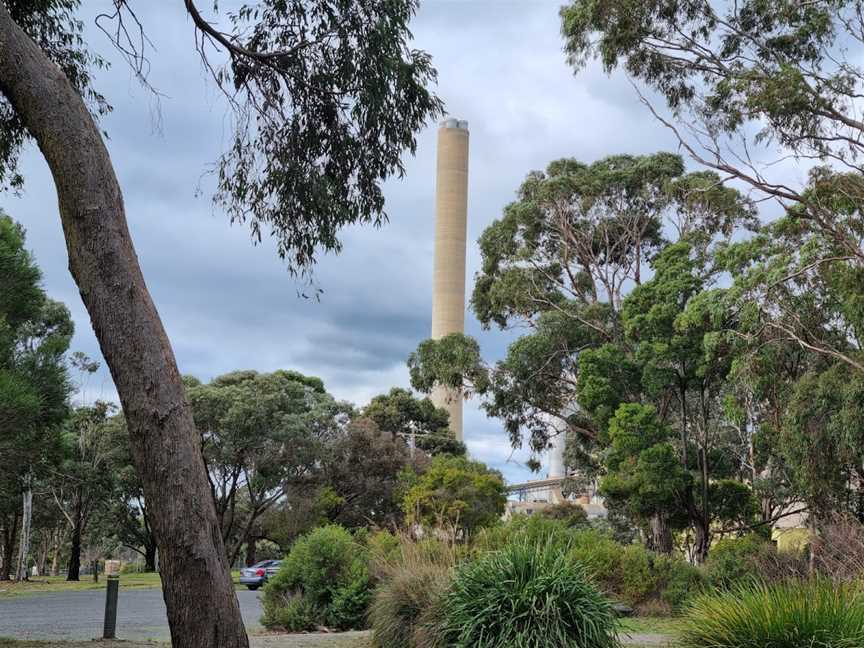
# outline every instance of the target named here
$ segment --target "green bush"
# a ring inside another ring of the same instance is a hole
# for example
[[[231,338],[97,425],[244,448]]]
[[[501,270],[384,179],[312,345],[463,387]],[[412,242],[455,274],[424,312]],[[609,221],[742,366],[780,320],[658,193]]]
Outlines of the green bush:
[[[620,563],[621,583],[619,594],[622,599],[632,605],[636,605],[646,600],[660,589],[659,576],[653,568],[654,554],[646,549],[641,545],[629,545],[622,550]]]
[[[146,564],[142,561],[136,561],[134,562],[124,562],[121,566],[120,574],[130,574],[147,573]]]
[[[723,592],[697,598],[689,609],[681,630],[680,647],[685,648],[857,648],[864,645],[864,595],[859,588],[849,585],[839,585],[826,580],[813,580],[743,586],[737,586]]]
[[[678,612],[693,598],[704,590],[705,580],[702,571],[680,558],[657,555],[654,561],[654,568],[659,580],[658,587],[660,598],[669,608],[669,612]]]
[[[622,589],[621,559],[624,548],[605,533],[592,529],[578,530],[570,536],[570,544],[569,557],[585,566],[588,572],[603,592],[609,595],[618,595]]]
[[[374,571],[375,566],[388,564],[397,558],[400,552],[400,538],[386,530],[373,533],[367,540],[367,544],[369,555],[369,559]]]
[[[593,529],[577,531],[571,534],[570,557],[584,564],[592,578],[606,595],[636,607],[643,607],[653,614],[675,612],[704,587],[704,579],[700,571],[679,557],[669,556],[652,552],[639,545],[623,546],[614,541],[610,535]]]
[[[262,623],[269,628],[278,627],[291,631],[305,630],[311,625],[325,625],[343,629],[362,627],[371,592],[371,585],[367,563],[367,550],[355,541],[348,531],[339,526],[331,525],[316,529],[296,541],[280,569],[264,588]]]
[[[568,528],[585,527],[589,525],[587,512],[584,507],[576,503],[565,500],[547,507],[539,511],[539,515],[545,518],[562,521]]]
[[[582,648],[604,648],[618,645],[615,619],[609,602],[595,589],[581,565],[570,559],[554,544],[539,545],[516,541],[499,550],[488,553],[459,567],[450,588],[441,600],[441,623],[439,627],[444,646],[458,648],[567,648],[575,646]]]
[[[572,533],[566,522],[538,515],[515,514],[505,523],[481,530],[474,538],[472,544],[472,555],[478,555],[485,552],[499,550],[511,543],[517,541],[525,542],[534,544],[554,542],[563,548],[569,545]]]
[[[716,589],[723,589],[746,583],[760,576],[760,568],[768,554],[776,553],[774,546],[759,535],[752,534],[741,538],[729,538],[718,541],[711,549],[708,560],[705,565],[705,573],[709,586]]]

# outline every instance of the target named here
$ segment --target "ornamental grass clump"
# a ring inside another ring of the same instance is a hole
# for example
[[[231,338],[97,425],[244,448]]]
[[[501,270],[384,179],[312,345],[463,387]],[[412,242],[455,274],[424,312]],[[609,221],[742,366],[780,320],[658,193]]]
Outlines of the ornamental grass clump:
[[[488,553],[458,568],[453,582],[441,601],[439,630],[444,645],[455,648],[609,648],[618,646],[615,617],[609,602],[592,584],[580,564],[567,558],[567,552],[555,543],[535,544],[514,541],[499,550]]]
[[[679,646],[683,648],[859,648],[864,646],[864,594],[859,586],[833,583],[825,578],[812,580],[740,586],[721,593],[699,596],[688,610],[682,628]]]
[[[380,581],[374,593],[369,612],[369,621],[373,631],[373,645],[377,648],[446,648],[446,644],[442,643],[438,630],[441,598],[451,582],[456,555],[452,547],[433,538],[425,539],[417,543],[404,536],[396,553],[373,565]]]

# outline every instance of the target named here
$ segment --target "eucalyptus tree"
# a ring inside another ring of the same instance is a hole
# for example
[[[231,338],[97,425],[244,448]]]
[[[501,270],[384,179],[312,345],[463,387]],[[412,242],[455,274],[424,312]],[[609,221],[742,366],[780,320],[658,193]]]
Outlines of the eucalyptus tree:
[[[416,398],[409,389],[393,388],[388,393],[373,397],[370,402],[362,411],[362,416],[373,421],[381,431],[389,432],[393,437],[410,444],[429,455],[444,454],[463,455],[467,452],[465,446],[455,438],[449,427],[449,415],[446,409],[438,407],[428,398]]]
[[[137,468],[141,476],[162,558],[163,584],[173,644],[181,648],[216,644],[229,648],[248,644],[223,551],[216,512],[208,498],[209,484],[196,431],[170,344],[145,283],[128,229],[122,193],[97,119],[111,107],[92,85],[92,69],[106,63],[83,42],[78,0],[8,0],[0,5],[0,129],[0,183],[16,188],[23,181],[17,165],[23,146],[36,142],[54,177],[71,272],[78,286],[123,405]],[[235,115],[230,147],[216,163],[218,188],[215,199],[233,219],[248,223],[255,238],[272,232],[281,254],[296,271],[310,267],[318,249],[339,249],[338,229],[345,224],[379,222],[384,218],[381,180],[402,172],[401,154],[416,147],[415,131],[441,112],[441,103],[427,88],[436,75],[427,54],[410,48],[408,24],[416,8],[416,0],[376,0],[369,3],[262,0],[229,13],[227,27],[204,16],[193,0],[183,2],[194,27],[198,49]],[[116,0],[114,40],[144,83],[147,54],[134,46],[148,43],[135,17],[133,0]]]
[[[110,403],[98,401],[92,405],[77,407],[65,423],[62,436],[63,458],[51,482],[52,496],[59,510],[67,521],[70,535],[70,547],[67,568],[67,581],[78,581],[80,577],[81,558],[85,540],[90,524],[99,511],[110,504],[115,494],[115,475],[111,472],[112,456],[117,450],[113,443],[107,422],[116,407]]]
[[[506,358],[491,367],[482,362],[476,342],[461,335],[422,343],[409,362],[413,385],[425,391],[437,382],[481,393],[486,411],[503,419],[515,446],[526,436],[533,451],[545,450],[550,434],[567,433],[566,463],[586,479],[600,479],[609,501],[630,514],[655,549],[671,551],[673,530],[692,527],[696,558],[705,559],[713,525],[735,487],[712,487],[719,477],[732,476],[715,458],[729,436],[720,424],[720,395],[732,356],[731,330],[738,325],[724,293],[713,286],[721,268],[713,262],[718,244],[736,230],[756,227],[754,206],[735,190],[723,187],[719,176],[710,172],[685,173],[681,157],[662,152],[652,156],[614,156],[587,166],[569,159],[551,164],[545,173],[532,173],[520,189],[519,198],[481,237],[482,266],[471,303],[482,324],[529,329],[509,347]],[[635,445],[626,441],[635,420],[658,432]],[[649,477],[661,469],[669,475],[662,485]],[[640,413],[617,410],[628,404],[649,408]]]
[[[525,432],[534,451],[546,448],[550,428],[566,429],[572,436],[569,446],[592,445],[597,432],[581,411],[575,398],[580,352],[616,341],[623,335],[619,312],[627,292],[645,280],[649,260],[666,244],[668,235],[687,239],[700,250],[739,225],[753,222],[753,207],[736,192],[719,185],[719,177],[710,173],[685,173],[681,157],[667,152],[646,156],[612,156],[588,165],[568,158],[551,163],[545,172],[532,172],[519,189],[516,201],[505,208],[504,214],[483,232],[479,242],[482,260],[470,303],[483,327],[525,327],[528,331],[510,346],[505,359],[490,367],[483,363],[476,342],[457,335],[422,343],[409,361],[414,387],[425,392],[436,382],[465,388],[466,393],[482,392],[487,413],[502,419],[514,445],[521,444]]]
[[[12,569],[14,544],[20,527],[19,552],[15,573],[17,579],[27,578],[33,510],[33,489],[44,477],[57,457],[58,428],[68,413],[67,401],[71,388],[68,378],[65,356],[74,330],[68,310],[63,305],[48,298],[41,286],[41,273],[33,258],[26,250],[24,232],[13,220],[0,211],[0,273],[3,277],[3,285],[0,289],[0,425],[4,433],[0,436],[0,499],[7,500],[3,506],[3,555],[0,579],[8,579]]]
[[[736,309],[730,307],[727,291],[716,287],[717,274],[707,258],[685,240],[665,247],[652,261],[653,276],[626,296],[621,312],[623,335],[618,341],[582,352],[577,387],[578,401],[597,425],[601,450],[607,444],[611,450],[604,455],[605,475],[600,488],[649,520],[653,545],[669,552],[672,540],[666,527],[673,519],[682,520],[693,530],[693,557],[700,562],[706,559],[713,535],[753,524],[755,512],[753,495],[738,479],[737,467],[728,460],[737,442],[724,416],[723,397],[731,367],[740,347]]]
[[[247,548],[247,562],[255,562],[256,529],[260,520],[292,487],[309,486],[313,483],[324,447],[334,435],[341,415],[347,408],[327,393],[321,380],[292,371],[281,370],[268,374],[251,371],[237,371],[219,376],[204,384],[187,377],[187,392],[196,424],[201,435],[203,454],[229,565],[237,561],[244,544]]]
[[[812,516],[813,526],[829,521],[832,513],[851,514],[864,522],[864,422],[861,405],[864,394],[864,377],[855,369],[842,362],[836,362],[824,370],[811,369],[797,383],[785,414],[781,445]]]
[[[864,187],[861,162],[863,125],[858,105],[864,83],[860,54],[864,40],[864,5],[858,0],[822,0],[802,3],[795,0],[727,2],[657,0],[652,2],[575,0],[561,10],[565,47],[570,63],[578,69],[597,57],[608,71],[621,67],[642,86],[657,92],[667,104],[669,115],[643,98],[660,121],[674,132],[691,157],[724,177],[751,187],[757,197],[774,201],[786,212],[783,218],[766,228],[765,237],[749,248],[751,255],[738,279],[744,300],[757,308],[759,331],[768,330],[776,340],[792,340],[804,349],[839,360],[861,371],[858,313],[864,269],[862,202]],[[849,339],[809,325],[798,308],[802,301],[822,309],[816,300],[825,300],[824,306],[848,319],[840,325],[854,335]],[[811,171],[806,181],[792,181],[777,162],[791,160]]]

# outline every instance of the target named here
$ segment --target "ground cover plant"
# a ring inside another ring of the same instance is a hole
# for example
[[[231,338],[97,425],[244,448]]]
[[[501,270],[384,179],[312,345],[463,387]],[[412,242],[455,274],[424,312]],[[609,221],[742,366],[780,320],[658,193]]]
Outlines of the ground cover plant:
[[[864,595],[859,586],[834,583],[825,579],[769,584],[753,584],[704,595],[695,600],[682,623],[680,643],[681,648],[851,648],[864,645]]]

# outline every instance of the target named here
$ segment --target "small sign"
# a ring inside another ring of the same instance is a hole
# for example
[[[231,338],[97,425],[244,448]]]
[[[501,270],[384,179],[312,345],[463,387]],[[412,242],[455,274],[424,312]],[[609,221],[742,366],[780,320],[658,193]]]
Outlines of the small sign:
[[[120,574],[121,566],[121,561],[117,560],[105,560],[105,572],[106,576],[117,576]]]

